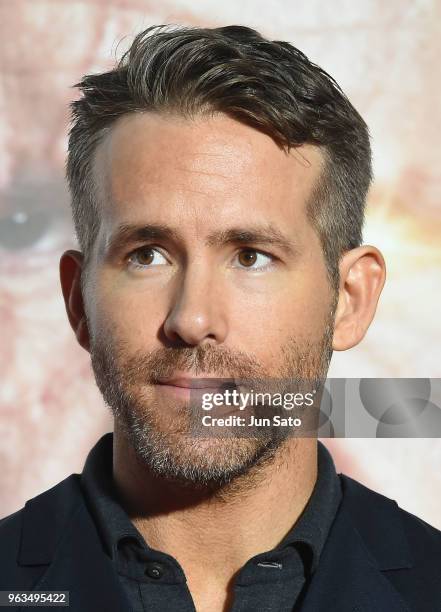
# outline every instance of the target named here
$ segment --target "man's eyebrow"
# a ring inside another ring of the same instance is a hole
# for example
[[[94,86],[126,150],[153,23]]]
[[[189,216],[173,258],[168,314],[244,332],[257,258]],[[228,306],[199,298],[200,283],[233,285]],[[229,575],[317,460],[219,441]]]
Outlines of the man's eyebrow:
[[[207,238],[207,246],[217,246],[230,243],[241,244],[254,244],[274,246],[278,247],[287,252],[287,254],[294,255],[298,254],[298,249],[292,240],[287,237],[278,229],[271,225],[261,225],[244,228],[237,227],[225,230],[221,230],[213,233]]]
[[[142,242],[159,239],[173,240],[178,241],[179,238],[175,230],[166,225],[160,224],[149,224],[141,225],[121,223],[115,230],[107,241],[107,249],[111,252],[117,252],[127,247],[128,244],[132,244],[138,242]]]
[[[256,225],[249,227],[235,227],[217,231],[210,234],[206,240],[206,247],[221,246],[228,244],[249,244],[275,246],[280,248],[290,255],[296,255],[299,251],[293,241],[288,238],[278,229],[271,225]],[[177,242],[182,241],[177,230],[165,224],[150,224],[140,225],[123,223],[119,225],[108,240],[107,245],[107,250],[114,253],[124,249],[130,244],[155,240],[167,240]]]

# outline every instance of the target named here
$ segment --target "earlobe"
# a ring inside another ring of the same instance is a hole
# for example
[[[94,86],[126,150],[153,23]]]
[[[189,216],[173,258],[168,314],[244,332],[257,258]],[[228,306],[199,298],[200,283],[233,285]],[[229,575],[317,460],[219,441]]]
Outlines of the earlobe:
[[[76,330],[76,337],[78,342],[86,351],[90,352],[89,333],[86,317],[84,316],[80,320]]]
[[[81,276],[83,269],[83,255],[79,251],[69,250],[62,254],[60,261],[60,279],[64,301],[69,322],[77,338],[78,343],[86,350],[90,351],[89,340],[89,333],[83,299],[81,284]]]
[[[346,350],[355,346],[363,339],[373,319],[381,292],[384,285],[386,272],[384,259],[380,251],[375,247],[368,245],[364,245],[346,252],[340,261],[340,281],[339,296],[335,319],[333,349],[337,351]]]

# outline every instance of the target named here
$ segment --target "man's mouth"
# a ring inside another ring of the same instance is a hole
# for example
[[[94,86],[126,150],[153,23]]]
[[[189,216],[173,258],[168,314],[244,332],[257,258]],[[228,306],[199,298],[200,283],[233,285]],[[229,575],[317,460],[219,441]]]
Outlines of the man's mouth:
[[[172,378],[162,378],[158,379],[157,384],[161,385],[192,389],[220,388],[223,383],[216,378],[190,377],[174,377]]]
[[[205,393],[213,394],[225,392],[226,386],[225,379],[220,378],[208,377],[175,376],[168,378],[159,378],[155,383],[158,389],[175,397],[187,399],[191,398],[195,400],[200,398]],[[232,388],[230,381],[227,388]]]

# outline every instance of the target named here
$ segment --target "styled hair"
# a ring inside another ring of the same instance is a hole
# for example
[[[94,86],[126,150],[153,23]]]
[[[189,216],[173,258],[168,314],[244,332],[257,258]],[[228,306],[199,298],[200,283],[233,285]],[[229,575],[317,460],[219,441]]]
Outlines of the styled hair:
[[[213,28],[199,28],[161,25],[150,27],[136,36],[130,48],[112,70],[99,74],[85,75],[77,85],[83,95],[71,104],[72,119],[66,168],[74,223],[79,244],[87,261],[98,231],[100,215],[92,171],[94,153],[97,146],[118,118],[129,113],[150,111],[172,113],[190,118],[199,114],[223,113],[270,136],[277,145],[287,151],[307,143],[320,147],[324,164],[307,205],[308,217],[320,239],[330,280],[334,288],[338,287],[339,277],[338,264],[343,253],[361,244],[366,196],[372,177],[370,141],[366,124],[333,78],[288,42],[267,40],[255,30],[241,26]]]

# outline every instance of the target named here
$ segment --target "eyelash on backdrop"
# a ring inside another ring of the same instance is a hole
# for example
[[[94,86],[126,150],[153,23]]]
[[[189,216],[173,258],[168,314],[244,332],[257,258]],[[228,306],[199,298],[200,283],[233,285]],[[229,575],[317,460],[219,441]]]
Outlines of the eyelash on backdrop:
[[[263,255],[271,260],[268,264],[259,267],[251,266],[232,266],[242,270],[260,271],[265,270],[273,266],[277,262],[278,258],[274,255],[265,251],[251,247],[243,247],[235,253],[235,257],[244,252],[253,252],[258,255]],[[150,250],[160,254],[168,262],[167,257],[163,254],[159,248],[153,245],[146,245],[144,246],[138,247],[130,252],[125,259],[128,266],[140,270],[145,270],[156,266],[149,264],[140,264],[133,261],[132,258],[138,253],[143,250]],[[158,265],[164,265],[163,263]]]

